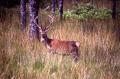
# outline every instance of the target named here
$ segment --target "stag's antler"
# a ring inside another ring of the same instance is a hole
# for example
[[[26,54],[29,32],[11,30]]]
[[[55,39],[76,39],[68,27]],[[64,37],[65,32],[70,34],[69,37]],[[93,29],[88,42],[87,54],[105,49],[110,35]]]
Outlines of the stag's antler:
[[[36,16],[33,22],[36,24],[40,31],[41,33],[42,31],[42,27],[40,26],[36,23],[36,19],[38,19],[38,16]]]
[[[49,20],[50,24],[45,28],[44,32],[46,32],[50,29],[49,28],[52,24],[54,20],[54,19],[55,18],[50,15],[47,16],[51,19]],[[38,15],[37,18],[36,16],[33,22],[37,25],[37,26],[42,34],[43,31],[41,26],[40,26],[36,23],[36,19],[38,19]]]
[[[45,11],[49,9],[50,7],[51,6],[47,6],[47,7],[43,9]]]
[[[47,26],[45,31],[48,31],[50,26],[51,26],[54,21],[54,17],[53,17],[50,15],[48,15],[50,24]]]

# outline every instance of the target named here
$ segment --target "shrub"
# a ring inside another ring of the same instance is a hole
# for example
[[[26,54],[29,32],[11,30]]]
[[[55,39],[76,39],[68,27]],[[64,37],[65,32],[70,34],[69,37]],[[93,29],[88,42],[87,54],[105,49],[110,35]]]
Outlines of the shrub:
[[[71,10],[64,11],[64,18],[70,18],[74,19],[83,20],[91,18],[96,19],[101,19],[110,18],[112,13],[112,10],[108,9],[98,9],[94,6],[89,4],[85,5],[79,5]]]

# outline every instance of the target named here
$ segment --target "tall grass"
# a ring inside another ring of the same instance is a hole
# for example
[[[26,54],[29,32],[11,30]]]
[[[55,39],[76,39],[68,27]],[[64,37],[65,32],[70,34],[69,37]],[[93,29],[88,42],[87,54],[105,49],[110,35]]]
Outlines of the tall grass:
[[[29,40],[28,29],[27,27],[24,33],[20,30],[20,23],[19,14],[13,14],[11,17],[9,13],[7,16],[6,14],[6,19],[4,22],[0,22],[0,55],[0,78],[3,79],[119,79],[120,77],[120,44],[114,31],[113,30],[113,25],[112,20],[97,20],[99,21],[90,20],[82,22],[74,21],[76,20],[71,20],[63,21],[62,24],[57,21],[55,21],[55,22],[48,33],[48,36],[51,38],[63,40],[75,40],[80,42],[79,52],[80,54],[80,58],[77,64],[73,62],[71,57],[69,56],[65,56],[54,54],[49,54],[49,53],[42,43],[36,40],[32,41]],[[47,18],[42,18],[45,19]]]

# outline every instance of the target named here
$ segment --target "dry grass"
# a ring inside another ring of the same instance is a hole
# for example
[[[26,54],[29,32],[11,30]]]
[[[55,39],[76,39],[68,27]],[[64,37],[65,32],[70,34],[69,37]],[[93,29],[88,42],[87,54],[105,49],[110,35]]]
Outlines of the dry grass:
[[[14,16],[6,16],[8,17],[4,22],[0,22],[0,53],[1,51],[0,60],[0,79],[120,79],[120,44],[115,34],[112,29],[113,27],[112,28],[113,25],[111,20],[99,21],[91,21],[82,22],[74,21],[64,21],[61,25],[60,23],[56,21],[52,28],[53,29],[49,31],[49,37],[57,39],[66,40],[75,40],[80,42],[80,49],[79,47],[80,58],[78,63],[74,63],[71,58],[70,56],[65,56],[49,54],[43,44],[36,40],[32,41],[29,40],[28,35],[28,31],[24,32],[20,31],[20,23],[19,19],[18,14],[14,14]]]

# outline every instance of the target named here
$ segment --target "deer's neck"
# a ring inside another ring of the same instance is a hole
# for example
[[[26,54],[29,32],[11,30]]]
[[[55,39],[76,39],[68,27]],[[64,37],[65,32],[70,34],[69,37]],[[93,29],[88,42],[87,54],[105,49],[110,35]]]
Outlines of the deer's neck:
[[[51,47],[50,42],[51,44],[52,39],[50,39],[50,38],[46,36],[47,37],[42,38],[45,40],[42,41],[45,45],[48,49],[48,46]]]

